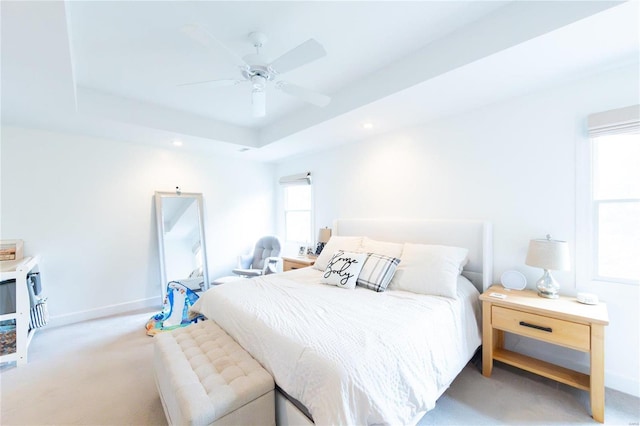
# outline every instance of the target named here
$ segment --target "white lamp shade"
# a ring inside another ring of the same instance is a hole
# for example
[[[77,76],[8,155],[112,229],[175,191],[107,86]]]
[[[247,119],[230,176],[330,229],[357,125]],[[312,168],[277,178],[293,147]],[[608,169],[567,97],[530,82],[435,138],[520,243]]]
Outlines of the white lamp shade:
[[[321,228],[319,231],[318,242],[323,243],[327,243],[329,240],[331,236],[331,229],[329,228]]]
[[[530,241],[525,263],[530,266],[537,267],[549,270],[570,270],[570,265],[569,249],[567,241],[563,241],[547,239],[535,239]]]

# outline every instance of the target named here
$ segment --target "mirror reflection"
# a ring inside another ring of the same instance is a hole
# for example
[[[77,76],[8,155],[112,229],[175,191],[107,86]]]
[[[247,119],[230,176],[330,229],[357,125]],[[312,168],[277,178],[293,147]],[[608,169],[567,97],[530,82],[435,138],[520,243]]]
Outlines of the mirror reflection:
[[[202,198],[202,194],[194,193],[170,193],[156,192],[156,210],[157,214],[160,256],[162,296],[164,300],[167,284],[172,281],[177,281],[193,290],[207,290],[208,277],[206,265],[206,253],[204,239],[204,232]]]

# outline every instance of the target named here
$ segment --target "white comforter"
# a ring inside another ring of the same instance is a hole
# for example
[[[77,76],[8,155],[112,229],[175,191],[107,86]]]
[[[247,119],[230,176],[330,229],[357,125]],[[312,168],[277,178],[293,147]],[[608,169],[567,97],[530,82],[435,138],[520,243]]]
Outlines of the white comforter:
[[[307,407],[317,425],[414,424],[425,412],[434,407],[436,400],[465,365],[480,342],[478,293],[468,281],[460,279],[457,300],[398,291],[375,292],[358,287],[353,291],[317,283],[322,272],[309,268],[229,283],[211,289],[201,296],[192,309],[215,321],[260,362],[273,376],[280,387]]]

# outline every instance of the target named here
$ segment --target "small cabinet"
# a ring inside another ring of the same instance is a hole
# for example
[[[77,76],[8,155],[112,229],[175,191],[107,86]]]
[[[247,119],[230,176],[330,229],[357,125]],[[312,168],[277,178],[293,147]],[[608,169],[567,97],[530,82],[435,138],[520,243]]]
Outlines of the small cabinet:
[[[589,392],[593,419],[599,422],[604,423],[604,328],[609,322],[606,304],[590,305],[579,304],[575,299],[561,296],[557,299],[540,298],[535,292],[527,290],[516,292],[506,290],[500,286],[493,286],[480,296],[483,306],[483,376],[491,377],[494,360],[502,362]],[[523,336],[585,352],[590,353],[590,374],[585,374],[521,354],[504,348],[504,332]]]
[[[29,272],[38,272],[38,267],[39,257],[29,257],[15,261],[6,261],[0,262],[0,281],[15,280],[15,312],[0,314],[0,324],[9,324],[3,327],[3,333],[10,333],[14,331],[7,331],[14,328],[15,332],[15,350],[4,354],[4,346],[0,359],[0,363],[11,362],[15,361],[18,365],[27,364],[27,350],[35,329],[29,330],[30,306],[31,308],[27,279]],[[10,339],[2,339],[7,341]]]

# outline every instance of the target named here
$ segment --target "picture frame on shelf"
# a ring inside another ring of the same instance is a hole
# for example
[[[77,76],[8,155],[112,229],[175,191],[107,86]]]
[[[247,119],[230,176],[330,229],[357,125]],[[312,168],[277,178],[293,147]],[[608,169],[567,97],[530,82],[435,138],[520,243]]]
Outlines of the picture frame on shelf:
[[[23,259],[23,240],[15,239],[17,240],[0,240],[0,261],[18,261]]]
[[[317,256],[319,256],[324,248],[324,246],[327,244],[323,242],[318,242],[316,247],[314,255]]]

